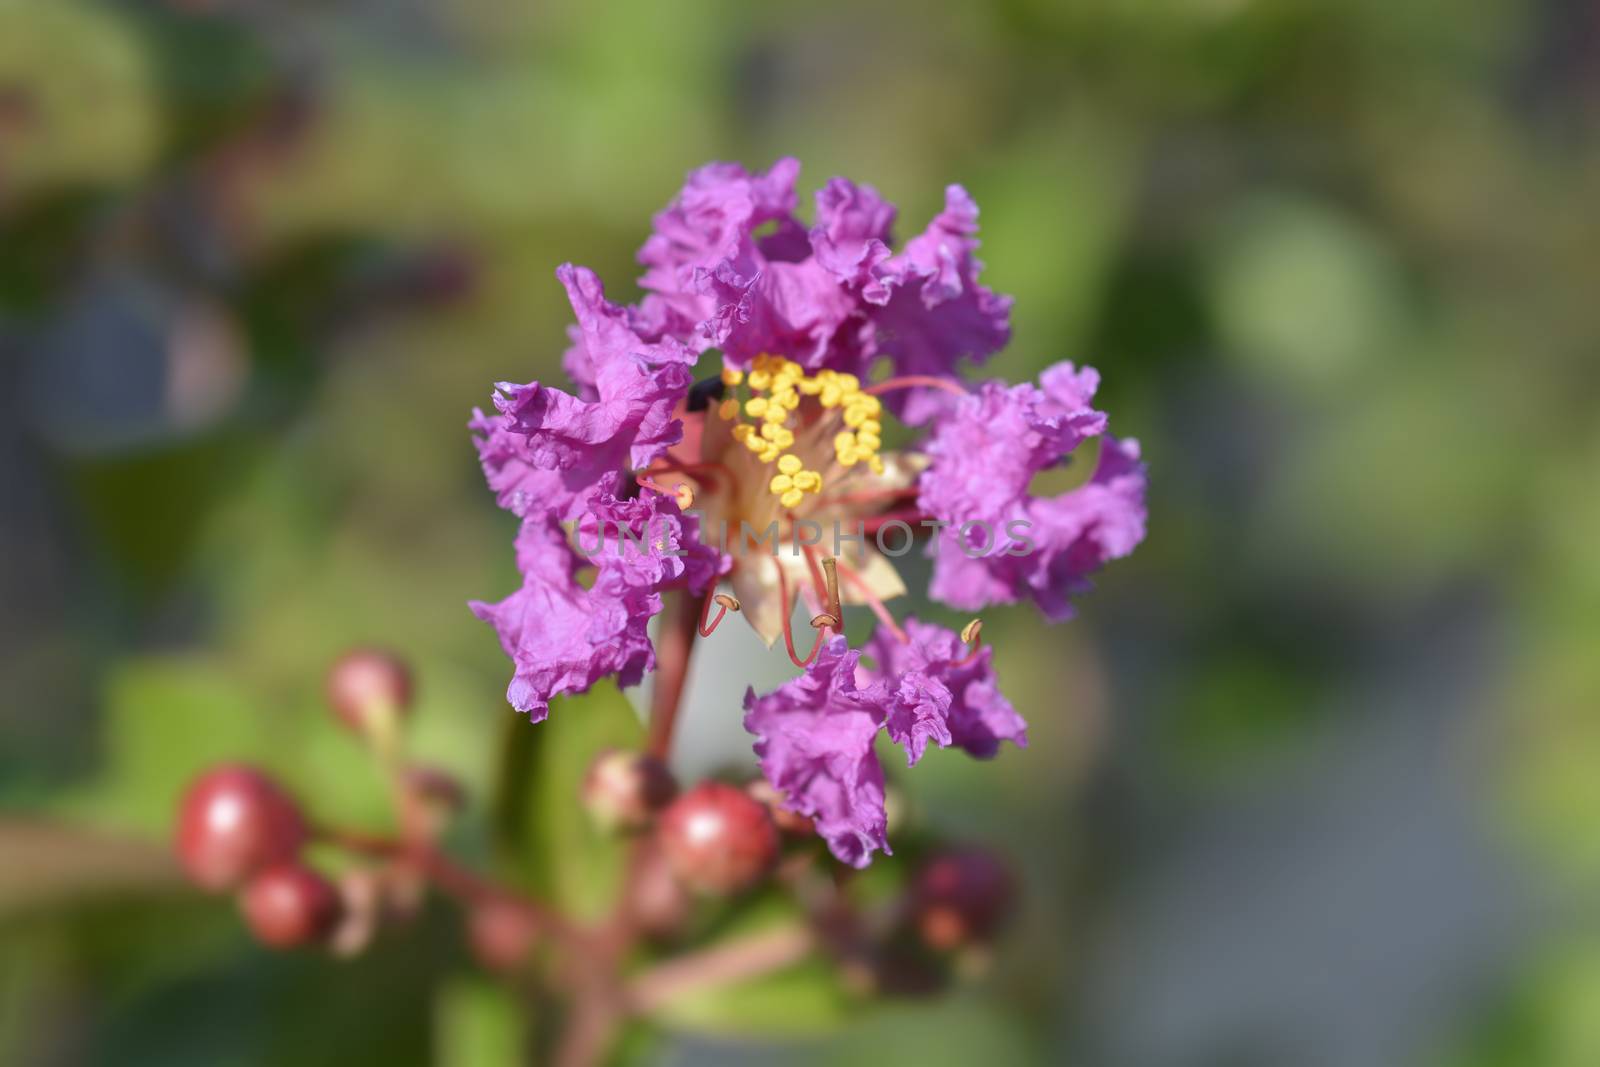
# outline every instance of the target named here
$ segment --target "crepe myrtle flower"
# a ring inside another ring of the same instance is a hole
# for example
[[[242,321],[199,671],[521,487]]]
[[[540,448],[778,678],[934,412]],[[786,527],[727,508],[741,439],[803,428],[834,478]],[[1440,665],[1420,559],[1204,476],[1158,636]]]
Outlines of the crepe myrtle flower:
[[[476,410],[470,423],[486,478],[499,503],[522,519],[515,546],[523,585],[500,603],[475,603],[472,610],[494,626],[514,667],[508,700],[538,721],[556,695],[582,692],[606,676],[630,686],[656,667],[657,648],[646,627],[668,598],[698,597],[699,610],[684,613],[690,633],[708,637],[731,611],[740,614],[770,648],[779,642],[802,674],[768,694],[747,693],[744,716],[765,776],[784,808],[811,819],[838,859],[859,867],[888,845],[876,737],[885,732],[914,765],[932,743],[987,759],[1005,742],[1026,745],[1026,723],[1001,693],[976,618],[959,634],[929,622],[897,621],[887,604],[907,591],[894,563],[920,538],[935,561],[930,597],[965,611],[1031,600],[1050,622],[1067,618],[1092,573],[1143,540],[1145,476],[1136,441],[1106,435],[1107,416],[1093,406],[1098,373],[1063,362],[1044,370],[1037,384],[965,383],[962,362],[981,362],[1008,340],[1010,300],[978,282],[976,207],[959,185],[947,188],[944,211],[896,251],[891,231],[896,210],[869,187],[835,177],[819,190],[812,225],[796,217],[798,163],[785,158],[762,174],[719,162],[692,173],[641,249],[643,297],[633,306],[611,304],[594,273],[568,264],[556,271],[577,317],[563,362],[574,386],[499,384],[490,415]],[[1050,497],[1030,491],[1037,473],[1072,462],[1079,447],[1098,440],[1098,463],[1083,485]],[[843,637],[845,609],[868,608],[880,625],[861,650]],[[808,650],[796,641],[791,616],[802,601],[815,631]],[[687,637],[670,655],[686,658]]]

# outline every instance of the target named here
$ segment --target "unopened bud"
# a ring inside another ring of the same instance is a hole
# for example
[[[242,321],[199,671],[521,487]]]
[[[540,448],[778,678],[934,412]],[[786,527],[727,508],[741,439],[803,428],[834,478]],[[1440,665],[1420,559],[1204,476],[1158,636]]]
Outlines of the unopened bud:
[[[320,942],[330,934],[339,920],[342,905],[338,891],[322,876],[299,863],[284,863],[265,869],[251,879],[240,894],[240,906],[247,924],[260,942],[275,948],[292,948]]]
[[[1015,888],[1011,872],[997,857],[982,849],[964,848],[943,853],[931,859],[917,875],[913,891],[913,905],[917,930],[930,947],[943,951],[966,947],[990,939],[1008,916],[1014,900]]]
[[[176,832],[176,850],[189,879],[202,888],[215,891],[236,887],[252,874],[269,865],[294,859],[307,839],[307,830],[297,802],[281,787],[258,768],[231,763],[211,769],[192,782],[180,802]]]
[[[609,831],[642,829],[677,794],[677,783],[662,761],[643,753],[621,750],[608,750],[600,754],[590,766],[582,786],[582,802],[598,826]]]
[[[751,887],[769,872],[779,853],[779,836],[765,806],[737,787],[717,782],[705,782],[679,797],[661,815],[657,836],[668,862],[679,879],[696,891],[715,894],[730,894]]]
[[[382,649],[354,649],[337,659],[328,672],[325,689],[327,701],[342,723],[359,735],[373,739],[393,731],[399,719],[412,705],[413,684],[409,668],[399,656]]]

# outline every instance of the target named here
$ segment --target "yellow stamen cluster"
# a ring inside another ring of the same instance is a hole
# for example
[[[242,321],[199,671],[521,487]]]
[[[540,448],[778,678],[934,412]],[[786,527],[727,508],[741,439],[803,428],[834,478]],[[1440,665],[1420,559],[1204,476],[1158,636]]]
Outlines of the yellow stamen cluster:
[[[717,414],[726,421],[740,420],[730,433],[763,463],[776,464],[778,470],[767,486],[784,508],[795,508],[808,493],[819,493],[823,485],[821,472],[806,469],[800,457],[788,451],[795,443],[795,434],[789,423],[804,396],[814,397],[824,409],[839,409],[849,430],[835,436],[835,458],[846,468],[863,461],[880,474],[884,466],[878,456],[881,402],[861,391],[857,377],[825,369],[810,377],[799,364],[780,356],[764,354],[756,357],[749,372],[724,368],[721,379],[729,389],[746,384],[751,396],[742,402],[731,394],[720,403]],[[741,415],[753,421],[742,422]]]
[[[833,440],[836,459],[842,467],[849,468],[858,463],[866,463],[875,474],[883,474],[884,464],[877,452],[881,446],[881,403],[877,397],[861,391],[858,379],[853,375],[823,370],[817,377],[822,384],[818,397],[825,407],[839,407],[847,429],[836,434]]]

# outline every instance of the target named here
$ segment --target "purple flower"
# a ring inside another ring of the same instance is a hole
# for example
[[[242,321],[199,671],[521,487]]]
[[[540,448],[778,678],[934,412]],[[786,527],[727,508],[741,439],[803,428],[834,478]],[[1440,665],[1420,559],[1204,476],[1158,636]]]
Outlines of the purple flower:
[[[998,689],[992,667],[992,649],[984,646],[973,656],[954,631],[909,617],[902,624],[911,641],[903,642],[885,629],[878,630],[865,651],[877,663],[872,675],[893,687],[893,701],[887,712],[885,726],[891,738],[906,749],[909,765],[914,765],[922,756],[930,740],[942,747],[957,746],[975,757],[988,758],[996,755],[1001,741],[1010,741],[1021,747],[1027,746],[1026,723]]]
[[[649,293],[639,306],[636,325],[643,336],[673,336],[695,347],[720,346],[730,366],[743,367],[760,352],[780,354],[812,369],[826,367],[865,376],[878,356],[888,356],[896,374],[952,376],[963,357],[979,362],[1008,342],[1010,300],[978,284],[976,205],[959,185],[947,188],[945,209],[896,256],[889,249],[896,209],[869,187],[834,177],[816,195],[816,222],[808,231],[794,215],[797,162],[785,158],[764,174],[751,174],[735,164],[715,163],[692,173],[680,194],[655,220],[655,232],[639,253],[647,270],[640,283]],[[919,389],[894,395],[893,404],[909,422],[923,422],[949,405],[938,391]]]
[[[696,595],[704,593],[709,585],[731,565],[731,559],[716,548],[699,541],[699,518],[683,514],[674,499],[647,489],[631,500],[618,497],[619,478],[610,474],[589,500],[587,513],[577,522],[575,538],[579,551],[598,567],[597,587],[614,582],[623,587],[647,590],[651,600],[650,616],[660,611],[659,590],[680,584]]]
[[[567,359],[582,371],[594,399],[587,400],[536,382],[523,385],[501,383],[494,399],[498,420],[475,411],[472,425],[487,479],[503,505],[520,514],[530,514],[537,504],[549,508],[566,520],[580,514],[585,496],[607,472],[646,466],[682,438],[682,425],[673,412],[690,389],[692,353],[671,337],[648,343],[633,329],[628,311],[606,302],[602,284],[592,271],[567,264],[557,270],[578,319],[577,346]]]
[[[1089,588],[1088,575],[1111,559],[1127,555],[1143,539],[1145,478],[1136,441],[1105,437],[1098,469],[1086,484],[1051,498],[1033,497],[1027,487],[1036,473],[1063,463],[1082,441],[1105,433],[1105,415],[1090,406],[1098,381],[1097,372],[1062,362],[1042,373],[1039,387],[988,382],[958,404],[935,433],[927,449],[932,462],[919,480],[919,507],[931,517],[950,524],[937,537],[931,595],[966,611],[1031,598],[1052,622],[1071,616],[1070,596]]]
[[[889,696],[886,686],[858,687],[856,675],[860,652],[849,649],[845,639],[835,637],[822,648],[806,672],[763,697],[748,689],[744,702],[746,730],[758,738],[754,747],[766,779],[784,795],[786,806],[812,818],[836,858],[857,868],[867,866],[874,848],[888,854],[883,773],[872,744],[883,723]]]
[[[620,685],[636,685],[646,671],[654,667],[654,653],[645,629],[648,614],[630,614],[630,610],[649,608],[649,593],[633,597],[631,603],[620,600],[617,581],[585,590],[575,579],[580,562],[552,513],[525,519],[516,541],[518,567],[523,576],[522,588],[497,604],[474,602],[469,606],[478,617],[492,624],[515,668],[506,699],[536,723],[547,717],[549,700],[559,694],[584,692],[605,676],[616,674]]]
[[[549,699],[562,693],[582,693],[603,677],[615,674],[621,687],[636,684],[654,665],[654,652],[647,633],[647,621],[662,610],[662,590],[680,585],[701,594],[728,562],[716,549],[697,542],[697,520],[682,515],[674,500],[647,490],[631,501],[617,498],[618,476],[611,473],[585,502],[586,512],[578,523],[578,543],[595,553],[583,557],[574,551],[553,511],[526,518],[516,540],[517,564],[524,580],[519,590],[497,604],[471,603],[474,613],[494,626],[515,669],[507,694],[509,702],[536,722],[547,716]],[[577,580],[576,571],[587,563],[597,567],[593,582],[587,590]]]
[[[975,258],[978,206],[959,184],[946,188],[945,208],[920,235],[908,241],[904,251],[884,264],[889,300],[873,317],[878,333],[877,351],[890,357],[896,375],[952,376],[963,357],[979,363],[1009,343],[1011,298],[997,294],[977,282],[982,264]],[[946,410],[951,402],[948,394],[938,390],[917,389],[892,398],[902,420],[918,426]]]

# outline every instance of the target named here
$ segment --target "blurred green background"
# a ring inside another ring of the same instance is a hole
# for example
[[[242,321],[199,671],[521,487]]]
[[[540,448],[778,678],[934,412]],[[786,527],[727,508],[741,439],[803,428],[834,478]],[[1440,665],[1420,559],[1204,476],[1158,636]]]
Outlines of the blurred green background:
[[[735,1016],[675,1031],[648,1052],[655,1062],[1060,1063],[1188,1067],[1600,1064],[1600,5],[1582,0],[1109,0],[961,3],[499,3],[492,0],[199,0],[134,3],[0,0],[0,1038],[0,1063],[35,1064],[506,1063],[508,995],[477,975],[438,916],[353,963],[270,955],[251,943],[229,907],[178,887],[163,854],[174,795],[197,766],[235,756],[275,766],[326,814],[381,825],[384,794],[318,703],[323,666],[351,642],[383,641],[414,658],[421,682],[418,753],[463,775],[482,809],[507,719],[501,651],[463,603],[512,588],[511,523],[483,488],[463,422],[496,380],[555,376],[569,312],[551,271],[565,259],[593,266],[625,300],[651,215],[703,161],[802,158],[805,196],[834,173],[871,183],[901,207],[900,235],[917,231],[959,180],[981,204],[987,283],[1017,297],[1013,343],[990,369],[1020,379],[1063,357],[1099,366],[1114,431],[1142,439],[1152,474],[1148,543],[1108,571],[1074,623],[1047,630],[1028,609],[990,613],[1003,683],[1033,724],[1034,747],[981,765],[939,752],[899,783],[917,820],[1004,847],[1025,876],[1025,902],[989,969],[936,1002],[904,1001],[753,1035]],[[746,753],[736,705],[754,639],[721,633],[699,666],[680,758],[688,769]]]

